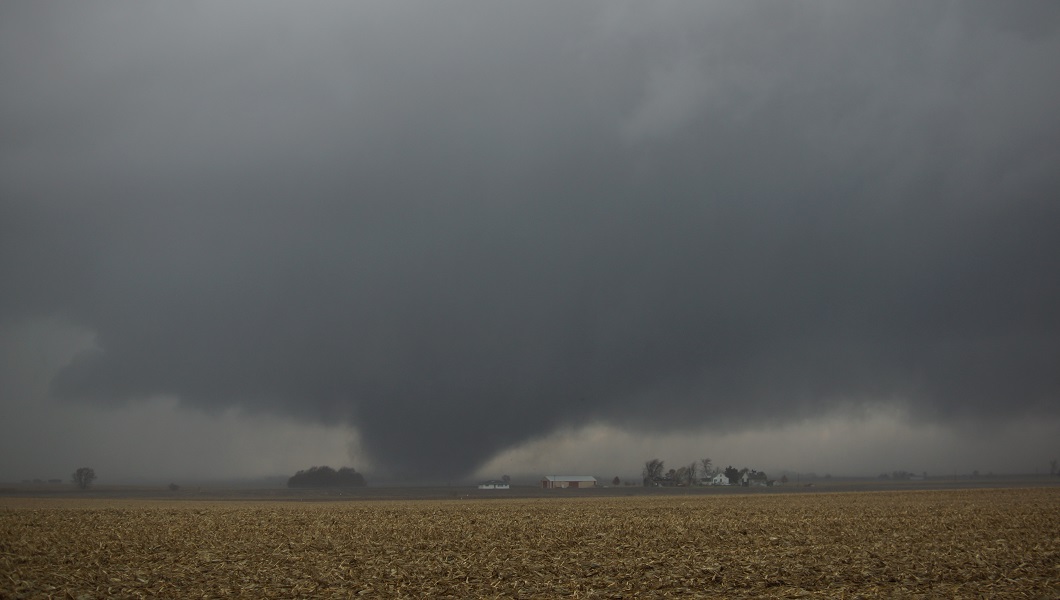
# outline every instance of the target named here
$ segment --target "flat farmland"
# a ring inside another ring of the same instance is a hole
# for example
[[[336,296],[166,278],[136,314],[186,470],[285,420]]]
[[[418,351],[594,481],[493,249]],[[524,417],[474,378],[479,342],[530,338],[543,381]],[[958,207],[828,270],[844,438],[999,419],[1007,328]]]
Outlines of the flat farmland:
[[[207,597],[411,597],[618,598],[667,596],[821,598],[923,597],[1060,598],[1060,489],[1054,488],[639,497],[580,497],[316,502],[0,498],[0,598]]]

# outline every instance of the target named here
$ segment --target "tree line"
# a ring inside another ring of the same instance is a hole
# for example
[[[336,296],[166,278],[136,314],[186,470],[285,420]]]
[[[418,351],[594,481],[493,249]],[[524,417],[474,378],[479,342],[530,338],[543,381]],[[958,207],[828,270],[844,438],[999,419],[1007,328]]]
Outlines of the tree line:
[[[356,471],[351,467],[342,467],[336,471],[328,466],[315,466],[305,470],[301,470],[288,479],[287,486],[291,488],[338,487],[362,487],[367,485],[364,476]]]
[[[748,483],[767,485],[773,485],[764,472],[748,468],[738,469],[730,465],[723,469],[715,467],[711,458],[703,458],[678,467],[667,470],[663,460],[655,458],[645,462],[642,474],[644,486],[689,486],[700,485],[719,474],[725,475],[729,484]]]

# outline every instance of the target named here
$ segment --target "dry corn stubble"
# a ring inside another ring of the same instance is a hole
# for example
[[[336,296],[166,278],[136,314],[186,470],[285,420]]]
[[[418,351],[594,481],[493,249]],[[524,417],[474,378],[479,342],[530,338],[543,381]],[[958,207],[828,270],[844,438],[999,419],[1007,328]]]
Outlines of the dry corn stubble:
[[[642,498],[581,498],[322,503],[175,502],[0,500],[0,598],[202,597],[555,597],[600,598],[689,596],[712,597],[939,597],[1060,598],[1060,489],[1027,489]]]

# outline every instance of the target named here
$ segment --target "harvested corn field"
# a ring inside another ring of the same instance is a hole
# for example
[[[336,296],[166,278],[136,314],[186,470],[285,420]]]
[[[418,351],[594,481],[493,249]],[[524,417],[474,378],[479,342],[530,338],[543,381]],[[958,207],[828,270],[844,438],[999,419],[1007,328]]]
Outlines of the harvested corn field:
[[[637,498],[577,498],[347,502],[343,503],[157,502],[0,499],[0,598],[203,597],[418,597],[615,598],[675,596],[722,597],[941,597],[1060,598],[1060,489],[1030,489]]]

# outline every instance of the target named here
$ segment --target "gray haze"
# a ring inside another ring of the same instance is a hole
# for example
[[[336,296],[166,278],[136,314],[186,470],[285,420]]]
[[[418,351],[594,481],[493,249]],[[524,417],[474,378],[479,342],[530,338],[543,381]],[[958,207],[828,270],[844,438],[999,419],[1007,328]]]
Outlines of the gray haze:
[[[1057,423],[1060,405],[1060,4],[975,2],[625,3],[69,3],[5,2],[0,17],[0,327],[50,318],[92,339],[50,375],[50,397],[71,408],[124,406],[163,396],[214,415],[229,411],[354,428],[371,463],[406,477],[467,475],[505,451],[564,428],[601,424],[649,436],[711,425],[735,432],[879,406],[896,406],[913,421],[974,429],[1022,418]],[[9,407],[20,387],[7,380],[0,389]]]

